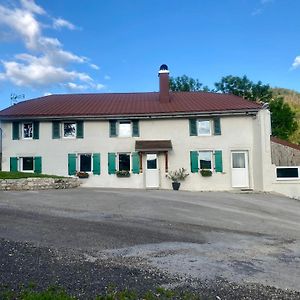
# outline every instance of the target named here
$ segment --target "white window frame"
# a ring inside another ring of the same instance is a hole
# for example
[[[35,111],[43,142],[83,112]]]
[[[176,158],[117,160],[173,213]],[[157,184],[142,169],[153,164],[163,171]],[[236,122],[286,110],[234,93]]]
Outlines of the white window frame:
[[[133,132],[133,128],[132,121],[128,120],[121,120],[117,122],[117,134],[118,132],[117,136],[119,137],[124,138],[132,137]],[[130,134],[128,135],[121,135],[120,132],[120,124],[122,123],[129,123],[130,127]]]
[[[32,140],[33,138],[33,133],[34,135],[33,131],[34,129],[33,125],[33,122],[23,122],[22,125],[22,139],[28,140]],[[25,137],[24,134],[24,125],[26,124],[31,124],[32,128],[32,136],[30,137]]]
[[[300,167],[298,166],[277,166],[275,170],[275,176],[277,181],[291,181],[296,180],[294,181],[298,180],[299,182],[300,178]],[[289,168],[298,169],[298,177],[277,177],[277,169],[284,169],[282,168],[286,169]]]
[[[119,155],[121,154],[125,154],[129,155],[129,160],[130,164],[128,172],[131,172],[132,166],[132,157],[131,152],[119,152],[121,153],[117,153],[116,158],[117,159],[116,166],[116,170],[119,171],[120,171],[119,164]]]
[[[211,155],[211,167],[210,169],[206,169],[204,170],[209,170],[213,172],[214,170],[214,151],[210,150],[199,150],[198,153],[198,158],[199,170],[203,169],[201,168],[200,157],[200,153],[203,152],[209,152]]]
[[[78,171],[81,172],[92,173],[93,171],[93,157],[92,153],[78,153],[77,156],[77,163]],[[80,160],[81,155],[90,155],[91,157],[91,171],[80,171],[81,167],[81,158]]]
[[[65,139],[76,139],[77,133],[77,124],[76,122],[68,121],[70,122],[65,121],[67,122],[62,122],[62,138]],[[64,131],[65,124],[75,124],[75,132],[74,136],[65,136],[65,129]]]
[[[212,121],[208,119],[197,119],[197,136],[211,136],[212,134]],[[210,131],[208,134],[201,134],[199,133],[200,123],[203,122],[207,122],[209,123],[209,127]]]
[[[35,165],[35,160],[33,156],[21,156],[23,157],[19,157],[19,163],[20,161],[19,166],[20,172],[34,173]],[[33,160],[33,169],[31,170],[23,170],[23,159],[26,158],[32,158]]]

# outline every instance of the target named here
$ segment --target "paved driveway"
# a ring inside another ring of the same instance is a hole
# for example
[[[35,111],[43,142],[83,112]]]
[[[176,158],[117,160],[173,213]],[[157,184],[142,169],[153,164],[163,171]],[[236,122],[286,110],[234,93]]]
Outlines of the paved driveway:
[[[89,260],[120,258],[140,258],[146,260],[148,265],[173,274],[186,274],[202,280],[213,279],[219,276],[229,281],[257,283],[296,290],[300,290],[300,201],[269,194],[244,194],[224,192],[190,192],[90,189],[81,188],[72,190],[56,190],[25,192],[0,192],[0,237],[17,241],[29,241],[35,244],[60,248],[72,248],[88,254]]]

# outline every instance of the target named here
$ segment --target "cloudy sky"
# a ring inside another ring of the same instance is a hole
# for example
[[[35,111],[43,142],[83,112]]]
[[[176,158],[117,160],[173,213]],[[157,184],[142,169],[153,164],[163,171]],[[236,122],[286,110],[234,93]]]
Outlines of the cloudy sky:
[[[271,85],[289,88],[300,91],[300,0],[225,0],[221,1],[201,0],[112,0],[108,1],[100,0],[79,1],[69,0],[0,0],[0,109],[10,105],[11,94],[24,96],[28,99],[54,93],[85,93],[154,91],[158,89],[157,74],[159,66],[163,63],[168,64],[172,76],[187,75],[199,79],[203,84],[213,87],[213,83],[226,75],[246,75],[254,81],[260,80]]]

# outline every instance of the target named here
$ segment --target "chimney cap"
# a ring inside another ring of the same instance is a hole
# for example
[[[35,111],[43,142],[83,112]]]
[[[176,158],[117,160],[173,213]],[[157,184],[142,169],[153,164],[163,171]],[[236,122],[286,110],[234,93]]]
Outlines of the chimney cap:
[[[165,73],[169,73],[168,66],[166,64],[162,64],[160,67],[159,74]]]

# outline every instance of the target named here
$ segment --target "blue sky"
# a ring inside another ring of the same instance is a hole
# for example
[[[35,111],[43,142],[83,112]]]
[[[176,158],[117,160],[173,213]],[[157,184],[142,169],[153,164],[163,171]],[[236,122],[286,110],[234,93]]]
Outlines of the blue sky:
[[[252,80],[300,91],[300,0],[225,0],[221,1],[201,0],[112,0],[108,1],[100,0],[79,1],[69,0],[56,1],[44,0],[0,0],[0,109],[10,105],[10,93],[25,94],[26,99],[54,93],[126,92],[158,91],[158,67],[165,62],[169,67],[171,76],[187,75],[198,79],[204,84],[210,87],[224,75],[246,75]]]

